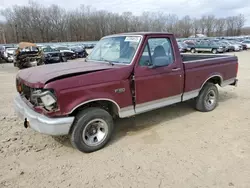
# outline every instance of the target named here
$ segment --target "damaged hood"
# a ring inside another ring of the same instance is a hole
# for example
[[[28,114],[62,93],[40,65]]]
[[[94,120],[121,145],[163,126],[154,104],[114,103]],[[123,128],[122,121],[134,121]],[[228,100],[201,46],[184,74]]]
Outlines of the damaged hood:
[[[121,66],[113,66],[107,63],[85,62],[66,62],[64,63],[54,64],[38,66],[25,69],[19,71],[17,75],[18,80],[19,79],[27,85],[31,87],[37,88],[42,87],[47,83],[52,80],[59,79],[63,77],[68,77],[76,75],[89,73],[104,70],[112,69],[120,67]]]

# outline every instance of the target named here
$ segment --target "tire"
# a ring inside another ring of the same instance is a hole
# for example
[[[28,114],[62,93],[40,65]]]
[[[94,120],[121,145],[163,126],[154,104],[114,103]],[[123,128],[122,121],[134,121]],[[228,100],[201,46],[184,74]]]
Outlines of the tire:
[[[61,62],[67,62],[67,58],[66,57],[62,57],[61,60]]]
[[[195,108],[199,111],[204,112],[208,112],[214,110],[218,104],[218,98],[219,96],[218,89],[215,84],[209,82],[204,85],[195,101],[196,103]]]
[[[195,53],[196,52],[195,48],[192,48],[191,51],[191,53]]]
[[[18,63],[17,66],[20,70],[21,69],[26,68],[20,64],[22,63]]]
[[[37,63],[37,66],[45,65],[45,62],[41,60],[37,61],[40,63]]]
[[[212,53],[215,54],[219,53],[218,52],[217,49],[212,49]]]
[[[113,132],[113,126],[114,128],[112,116],[105,110],[100,108],[92,107],[79,112],[76,116],[75,120],[71,128],[70,133],[70,140],[72,145],[80,151],[83,152],[87,153],[96,151],[102,148],[107,144],[111,137]],[[99,132],[99,137],[102,137],[99,142],[97,136]],[[94,126],[93,123],[98,123]],[[85,135],[85,137],[82,136]]]

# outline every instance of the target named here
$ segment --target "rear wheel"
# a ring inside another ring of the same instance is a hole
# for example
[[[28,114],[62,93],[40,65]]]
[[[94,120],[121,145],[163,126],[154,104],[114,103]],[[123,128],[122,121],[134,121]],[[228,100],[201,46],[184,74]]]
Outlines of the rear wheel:
[[[215,84],[209,82],[205,84],[201,90],[198,97],[196,99],[196,109],[202,112],[206,112],[211,111],[215,109],[218,103],[218,98],[219,94],[218,93],[218,89]]]
[[[195,53],[196,52],[195,48],[192,48],[191,51],[191,53]]]
[[[215,54],[217,54],[218,50],[217,52],[217,49],[212,49],[212,53]]]
[[[113,129],[113,120],[111,116],[106,110],[99,108],[91,107],[79,112],[76,117],[75,120],[74,124],[72,126],[70,133],[70,139],[73,146],[82,152],[91,152],[96,151],[104,147],[110,139],[112,135]]]

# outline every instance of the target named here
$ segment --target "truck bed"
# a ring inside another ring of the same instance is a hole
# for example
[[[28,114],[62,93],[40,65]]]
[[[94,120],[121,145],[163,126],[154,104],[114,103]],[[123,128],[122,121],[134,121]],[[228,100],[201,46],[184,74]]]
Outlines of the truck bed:
[[[181,54],[183,61],[183,65],[185,72],[185,77],[184,92],[191,92],[192,95],[198,95],[198,91],[202,88],[203,84],[209,79],[213,77],[215,77],[220,80],[220,84],[221,86],[229,84],[234,81],[235,77],[236,79],[237,73],[238,61],[237,56],[227,55],[194,55],[184,54],[186,55]]]
[[[183,63],[186,63],[198,61],[200,62],[206,60],[221,58],[224,58],[233,57],[235,56],[223,55],[216,55],[212,54],[212,55],[207,54],[203,55],[185,54],[181,54],[182,59]]]

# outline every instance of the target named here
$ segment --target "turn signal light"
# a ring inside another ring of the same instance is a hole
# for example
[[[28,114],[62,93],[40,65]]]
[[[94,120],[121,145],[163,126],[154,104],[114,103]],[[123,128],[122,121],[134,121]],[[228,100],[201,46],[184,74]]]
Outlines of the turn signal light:
[[[18,92],[21,93],[22,92],[22,88],[21,85],[18,85]]]
[[[17,86],[17,90],[20,94],[22,91],[22,87],[20,83],[18,83]]]

